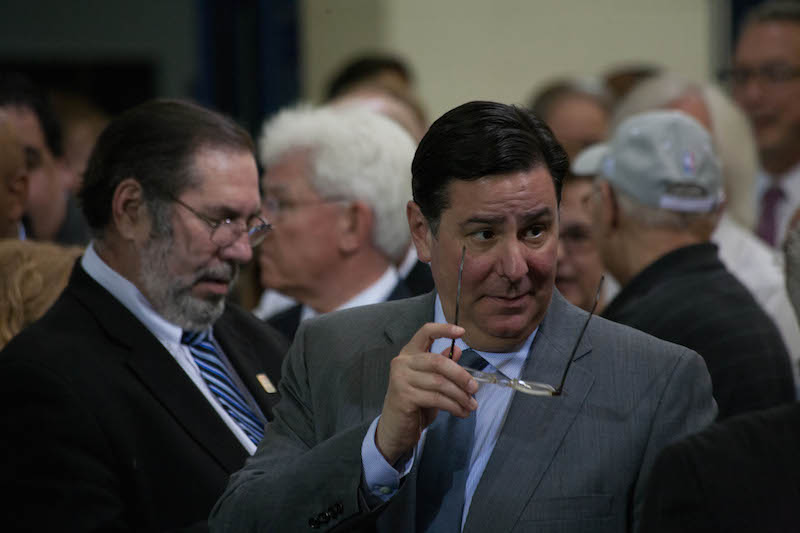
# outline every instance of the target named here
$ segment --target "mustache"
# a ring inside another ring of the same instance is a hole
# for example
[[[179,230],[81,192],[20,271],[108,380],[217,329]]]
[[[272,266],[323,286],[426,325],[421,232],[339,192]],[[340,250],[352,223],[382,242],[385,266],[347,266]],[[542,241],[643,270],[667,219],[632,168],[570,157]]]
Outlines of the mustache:
[[[225,262],[216,265],[205,267],[196,273],[192,282],[192,284],[202,281],[213,281],[233,284],[236,280],[238,278],[240,267],[236,262]]]

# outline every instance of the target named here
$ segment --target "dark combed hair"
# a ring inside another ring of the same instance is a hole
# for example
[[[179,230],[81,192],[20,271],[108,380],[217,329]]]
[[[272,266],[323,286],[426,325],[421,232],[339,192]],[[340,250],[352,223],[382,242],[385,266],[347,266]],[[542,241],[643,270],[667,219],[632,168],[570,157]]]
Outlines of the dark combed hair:
[[[329,101],[339,96],[357,84],[369,80],[385,70],[393,71],[400,75],[403,80],[409,83],[414,79],[409,67],[403,60],[395,56],[374,54],[360,57],[353,59],[332,76],[325,93],[325,101]]]
[[[63,155],[62,129],[59,121],[44,91],[23,74],[11,72],[0,73],[0,107],[14,106],[29,109],[35,114],[42,129],[47,147],[54,156],[59,157]]]
[[[516,106],[484,101],[473,101],[450,110],[434,122],[419,144],[412,165],[412,187],[413,197],[435,233],[442,211],[448,207],[447,186],[453,180],[473,181],[486,176],[528,171],[543,164],[552,176],[557,199],[560,204],[562,180],[568,168],[568,157],[547,125],[529,110]]]
[[[101,134],[92,152],[79,195],[85,216],[95,234],[100,234],[110,221],[112,199],[117,186],[127,178],[134,178],[141,184],[145,200],[150,203],[177,197],[187,188],[193,185],[196,179],[192,174],[193,157],[202,148],[217,148],[254,153],[254,146],[250,135],[231,119],[218,113],[186,101],[161,99],[148,102],[130,109],[111,122]]]
[[[752,8],[746,14],[742,26],[743,28],[751,24],[757,23],[774,22],[785,22],[800,23],[800,2],[789,0],[772,0],[757,5]]]

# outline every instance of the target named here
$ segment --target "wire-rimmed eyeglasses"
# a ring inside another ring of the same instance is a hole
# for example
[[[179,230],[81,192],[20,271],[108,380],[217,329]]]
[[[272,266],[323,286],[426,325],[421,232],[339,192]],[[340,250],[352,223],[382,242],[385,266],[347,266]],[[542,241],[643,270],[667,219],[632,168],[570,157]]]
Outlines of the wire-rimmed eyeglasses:
[[[758,80],[759,82],[771,85],[779,85],[797,79],[800,75],[800,67],[788,64],[780,63],[767,64],[752,68],[748,67],[735,67],[723,70],[718,73],[718,77],[720,81],[730,83],[734,89],[738,89],[742,88],[752,80]]]
[[[464,367],[473,377],[477,382],[507,387],[526,394],[540,396],[559,396],[563,394],[563,388],[570,368],[585,332],[597,306],[604,278],[600,278],[593,306],[583,326],[571,352],[558,387],[543,383],[510,378],[498,373],[487,373],[467,367]],[[458,276],[456,304],[454,325],[458,325],[459,308],[461,293],[461,286],[466,247],[463,247]],[[449,357],[452,358],[455,338],[451,345]]]
[[[171,200],[180,205],[206,224],[210,229],[210,238],[213,243],[223,248],[229,246],[238,240],[243,233],[247,234],[250,246],[254,247],[260,244],[272,227],[271,224],[258,215],[251,216],[246,222],[239,219],[226,218],[220,219],[214,219],[199,212],[174,196],[170,196]]]

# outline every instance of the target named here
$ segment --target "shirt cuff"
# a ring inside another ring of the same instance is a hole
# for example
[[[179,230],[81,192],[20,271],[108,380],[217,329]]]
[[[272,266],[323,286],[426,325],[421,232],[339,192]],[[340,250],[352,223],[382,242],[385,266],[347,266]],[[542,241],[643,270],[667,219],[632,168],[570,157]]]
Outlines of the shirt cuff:
[[[400,459],[394,467],[387,462],[375,443],[375,435],[380,415],[371,424],[362,443],[361,451],[364,487],[362,489],[383,501],[388,501],[398,491],[400,484],[400,479],[408,474],[412,468],[416,451],[416,446],[412,449],[412,453]]]

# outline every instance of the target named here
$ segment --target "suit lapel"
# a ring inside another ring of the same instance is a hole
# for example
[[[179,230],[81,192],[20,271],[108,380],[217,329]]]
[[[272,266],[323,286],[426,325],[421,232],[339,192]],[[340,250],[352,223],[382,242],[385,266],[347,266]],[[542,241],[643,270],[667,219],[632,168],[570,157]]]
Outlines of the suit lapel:
[[[391,316],[392,320],[385,329],[382,342],[373,348],[365,350],[361,358],[362,396],[362,420],[371,420],[380,414],[388,385],[391,360],[396,356],[403,347],[423,324],[433,320],[435,294],[433,292],[422,296],[408,299],[403,302],[408,308],[401,313],[394,312]]]
[[[255,347],[253,341],[241,334],[240,329],[235,327],[235,321],[230,310],[226,310],[225,314],[218,320],[214,327],[214,335],[241,380],[253,397],[267,420],[271,421],[273,417],[272,410],[280,398],[276,388],[280,377],[279,368],[274,369],[260,369],[257,365],[257,349],[270,350],[271,346]],[[273,389],[268,392],[258,376],[265,370],[269,371],[269,375],[263,374],[267,379],[267,385],[272,385]]]
[[[594,380],[593,375],[580,365],[573,364],[569,371],[563,395],[558,397],[539,397],[515,393],[496,445],[475,491],[464,531],[511,531],[554,458],[569,428],[580,411]],[[567,304],[555,290],[550,307],[535,337],[527,363],[522,375],[523,379],[548,383],[557,387],[575,342],[587,315]],[[589,340],[584,337],[576,353],[576,361],[591,351]]]
[[[79,265],[74,270],[70,283],[73,293],[104,328],[111,341],[127,353],[127,365],[165,409],[171,414],[177,423],[229,472],[237,471],[247,456],[246,451],[220,417],[173,357],[142,323],[112,295],[89,276]]]

